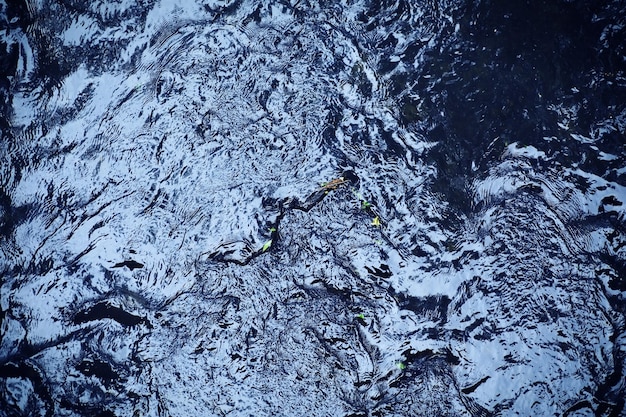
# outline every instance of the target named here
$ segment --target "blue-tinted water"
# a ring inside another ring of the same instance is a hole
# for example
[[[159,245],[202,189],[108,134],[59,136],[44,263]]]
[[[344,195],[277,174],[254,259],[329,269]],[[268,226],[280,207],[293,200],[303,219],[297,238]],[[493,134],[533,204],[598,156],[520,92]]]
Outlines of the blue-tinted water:
[[[0,2],[1,45],[0,285],[0,415],[177,416],[357,416],[624,415],[625,295],[624,202],[626,198],[624,38],[626,15],[623,2],[367,2],[156,2]]]

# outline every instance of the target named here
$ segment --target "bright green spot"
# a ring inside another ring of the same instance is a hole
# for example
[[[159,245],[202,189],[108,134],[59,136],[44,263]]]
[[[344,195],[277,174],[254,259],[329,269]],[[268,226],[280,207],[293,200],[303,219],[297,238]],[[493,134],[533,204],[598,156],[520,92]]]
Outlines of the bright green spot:
[[[368,209],[371,205],[372,204],[367,201],[363,200],[362,202],[361,200],[361,208],[364,210]]]
[[[272,244],[272,240],[268,240],[267,243],[266,241],[262,248],[262,252],[264,252],[268,250]]]
[[[356,317],[362,320],[366,319],[365,318],[364,314],[362,313],[361,313],[356,316]]]
[[[378,216],[376,216],[372,221],[371,225],[376,226],[374,227],[378,227],[382,225],[381,224],[380,220]]]
[[[396,363],[397,368],[401,370],[403,370],[407,367],[406,366],[403,362],[400,362]]]
[[[272,233],[276,232],[277,229],[273,227],[269,229],[269,232]]]

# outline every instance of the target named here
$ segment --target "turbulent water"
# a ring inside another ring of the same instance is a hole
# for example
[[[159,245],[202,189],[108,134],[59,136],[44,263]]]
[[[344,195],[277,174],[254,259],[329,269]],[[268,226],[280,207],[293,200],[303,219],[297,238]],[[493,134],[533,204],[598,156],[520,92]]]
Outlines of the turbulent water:
[[[624,416],[626,340],[626,4],[622,1],[371,1],[311,2],[149,1],[0,0],[1,165],[0,172],[0,416],[486,416],[499,415]]]

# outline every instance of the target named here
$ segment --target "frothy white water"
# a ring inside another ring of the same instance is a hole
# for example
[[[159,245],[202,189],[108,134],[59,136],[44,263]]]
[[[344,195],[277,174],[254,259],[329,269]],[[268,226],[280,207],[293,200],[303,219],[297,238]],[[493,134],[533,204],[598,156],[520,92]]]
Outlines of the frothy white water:
[[[8,152],[13,165],[2,167],[2,185],[9,195],[14,227],[2,242],[2,366],[32,365],[47,382],[44,390],[25,372],[2,382],[7,406],[24,413],[47,407],[57,413],[76,414],[108,410],[116,414],[169,415],[421,415],[560,414],[581,403],[583,412],[599,408],[595,393],[618,369],[624,316],[611,304],[624,294],[613,283],[614,269],[601,256],[624,257],[612,220],[623,223],[624,187],[538,148],[514,143],[503,147],[485,176],[469,181],[473,210],[457,212],[433,184],[440,168],[427,158],[441,143],[431,140],[418,109],[402,104],[414,88],[400,81],[429,60],[428,53],[454,40],[460,30],[453,4],[415,6],[400,2],[382,12],[365,3],[320,7],[177,3],[162,1],[145,10],[130,2],[121,7],[95,2],[58,27],[60,43],[71,57],[73,47],[89,48],[110,40],[111,66],[96,58],[76,65],[49,94],[26,88],[36,77],[26,70],[17,74],[12,120],[18,139]],[[33,6],[42,26],[56,27],[43,4]],[[324,184],[343,175],[346,182],[334,189]],[[30,48],[24,48],[21,59],[29,60]]]

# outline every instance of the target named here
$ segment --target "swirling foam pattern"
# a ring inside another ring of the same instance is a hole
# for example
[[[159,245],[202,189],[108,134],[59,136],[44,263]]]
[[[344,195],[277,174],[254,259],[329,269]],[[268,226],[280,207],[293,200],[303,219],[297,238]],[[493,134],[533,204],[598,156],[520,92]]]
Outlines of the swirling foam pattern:
[[[130,1],[114,2],[27,1],[14,6],[0,2],[5,27],[1,93],[7,99],[1,122],[3,163],[0,169],[0,287],[0,415],[294,416],[360,416],[619,415],[624,412],[625,311],[624,162],[624,67],[617,63],[626,16],[618,1],[593,9],[562,2],[580,33],[550,22],[559,12],[548,5],[532,12],[489,2],[305,2],[153,1],[146,4]],[[516,25],[527,12],[552,37],[543,43]],[[553,53],[584,74],[580,78],[541,60]],[[597,60],[575,58],[573,50],[580,45],[594,49]],[[326,185],[343,175],[338,187]]]

